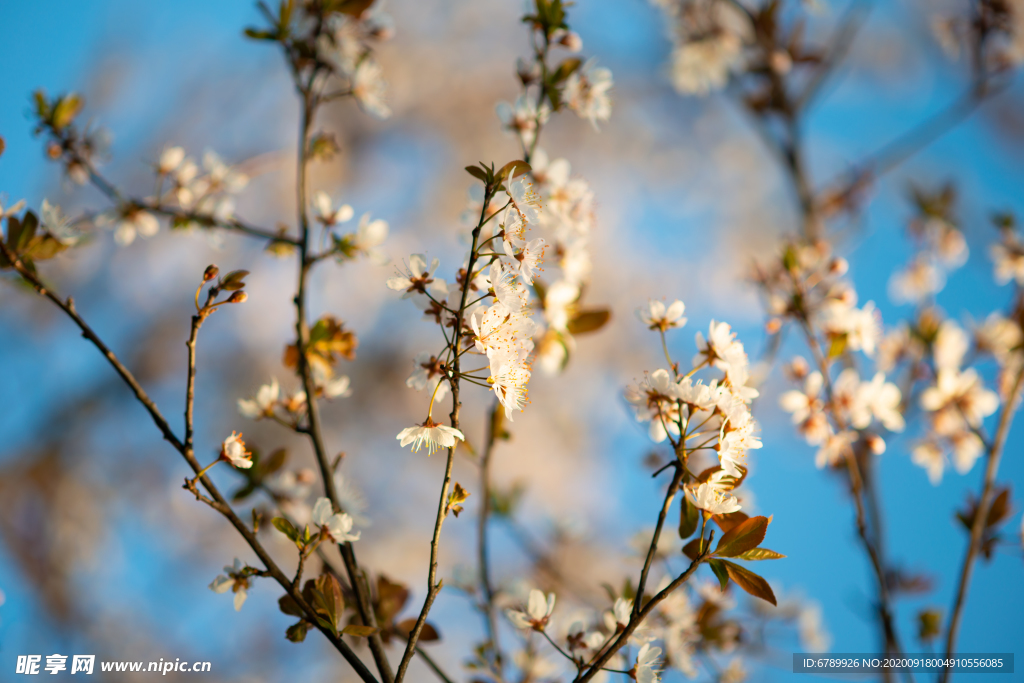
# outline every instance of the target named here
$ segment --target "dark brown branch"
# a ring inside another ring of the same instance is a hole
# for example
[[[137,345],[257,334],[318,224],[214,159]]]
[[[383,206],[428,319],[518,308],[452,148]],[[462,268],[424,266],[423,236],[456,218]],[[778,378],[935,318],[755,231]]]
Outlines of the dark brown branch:
[[[0,251],[24,280],[68,315],[81,331],[83,336],[96,347],[131,389],[163,436],[182,455],[195,474],[203,471],[191,448],[186,448],[183,442],[177,438],[158,408],[132,374],[120,361],[77,312],[71,299],[63,300],[41,282],[38,276],[26,267],[20,259],[0,240]],[[291,582],[258,540],[253,532],[234,512],[227,501],[205,474],[199,479],[211,498],[199,498],[223,515],[242,536],[266,568],[266,574],[275,580],[303,610],[309,621],[315,625],[345,658],[365,683],[376,683],[375,677],[339,635],[319,624],[313,609],[299,592],[293,588]]]

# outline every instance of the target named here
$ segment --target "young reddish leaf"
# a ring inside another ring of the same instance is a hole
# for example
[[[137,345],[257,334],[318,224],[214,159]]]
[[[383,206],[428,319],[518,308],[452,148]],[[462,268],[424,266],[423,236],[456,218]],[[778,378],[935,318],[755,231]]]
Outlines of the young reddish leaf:
[[[763,548],[754,548],[734,557],[738,559],[750,561],[767,560],[787,558],[788,557],[775,551]]]
[[[682,553],[692,561],[696,560],[699,554],[699,550],[700,538],[695,538],[683,546]]]
[[[767,517],[757,516],[746,520],[735,526],[723,535],[714,553],[717,557],[735,557],[757,547],[764,539],[768,524]]]
[[[734,581],[745,591],[749,594],[762,599],[774,605],[777,605],[777,601],[770,586],[763,578],[739,565],[725,560],[721,560],[727,570],[729,577]]]
[[[503,181],[507,179],[510,172],[513,172],[512,178],[520,176],[532,170],[531,166],[527,162],[519,160],[513,160],[502,166],[499,171],[495,173],[495,179]]]
[[[721,589],[724,593],[727,589],[729,584],[729,574],[723,560],[710,559],[709,564],[716,577],[717,577],[720,583]]]
[[[464,169],[472,176],[480,180],[485,183],[489,182],[488,181],[488,176],[486,172],[479,167],[475,166],[468,166]]]
[[[721,515],[715,515],[711,518],[718,524],[722,531],[727,533],[739,524],[749,519],[749,516],[741,511],[738,511]]]

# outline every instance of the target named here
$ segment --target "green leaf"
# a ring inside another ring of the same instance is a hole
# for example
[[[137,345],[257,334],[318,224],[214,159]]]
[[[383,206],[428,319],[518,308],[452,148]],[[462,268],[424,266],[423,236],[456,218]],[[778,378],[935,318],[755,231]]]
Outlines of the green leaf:
[[[279,607],[282,613],[293,616],[305,617],[305,613],[295,600],[290,595],[286,594],[279,598]]]
[[[275,41],[277,40],[277,34],[269,31],[257,29],[250,27],[245,29],[244,30],[244,35],[254,40]]]
[[[342,635],[346,635],[360,637],[367,637],[375,633],[379,630],[374,627],[364,625],[350,624],[343,628]]]
[[[551,79],[554,84],[558,84],[564,81],[579,68],[583,61],[578,58],[568,58],[561,63],[552,75]]]
[[[309,622],[303,619],[289,627],[286,631],[286,639],[292,642],[303,642],[309,629]]]
[[[39,221],[35,214],[30,211],[26,211],[21,220],[21,228],[17,235],[17,239],[13,246],[15,252],[20,254],[25,252],[36,233],[39,226]],[[14,235],[10,231],[8,235]]]
[[[464,169],[472,176],[480,180],[485,183],[491,182],[486,171],[477,166],[468,166]]]
[[[78,95],[72,93],[61,98],[53,109],[51,122],[54,129],[59,131],[71,124],[74,119],[82,109],[84,102]]]
[[[683,494],[681,504],[679,530],[679,536],[682,540],[688,538],[696,532],[700,521],[700,510],[693,505],[688,496]]]
[[[770,560],[786,558],[787,556],[772,550],[764,548],[754,548],[734,557],[738,559],[750,561]]]
[[[246,270],[236,270],[228,273],[221,279],[220,288],[229,291],[239,290],[245,287],[244,279],[250,272]]]
[[[297,544],[299,544],[300,533],[291,522],[284,518],[280,517],[274,517],[271,522],[273,526],[291,540]]]
[[[285,463],[287,458],[287,450],[284,448],[279,448],[273,452],[265,459],[261,459],[259,463],[259,472],[261,478],[271,475],[281,469]]]
[[[610,310],[606,308],[585,310],[576,313],[568,323],[567,328],[571,334],[577,335],[595,331],[604,326],[610,318]]]
[[[714,553],[717,557],[736,557],[749,550],[756,548],[764,539],[768,524],[768,518],[761,516],[757,516],[742,522],[731,529],[722,536]]]
[[[724,562],[725,561],[714,559],[710,559],[708,563],[720,583],[721,589],[723,592],[727,590],[729,583],[729,574]]]
[[[721,560],[727,570],[729,577],[735,582],[745,591],[749,594],[762,599],[774,605],[778,604],[770,586],[763,578],[739,565],[725,560]]]

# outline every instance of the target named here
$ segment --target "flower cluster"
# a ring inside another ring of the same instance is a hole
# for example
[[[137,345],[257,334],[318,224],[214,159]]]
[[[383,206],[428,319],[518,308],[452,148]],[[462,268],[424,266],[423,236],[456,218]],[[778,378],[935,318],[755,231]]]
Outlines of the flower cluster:
[[[948,271],[963,266],[968,257],[967,244],[953,214],[955,191],[952,185],[946,184],[938,192],[930,193],[918,188],[912,190],[917,214],[908,222],[908,233],[916,245],[915,256],[907,267],[893,275],[890,281],[891,296],[896,302],[920,303],[933,296],[943,289]]]
[[[625,396],[633,408],[638,422],[649,423],[648,432],[655,444],[669,439],[678,453],[705,449],[715,451],[722,476],[694,488],[692,495],[699,496],[698,508],[710,511],[733,503],[717,494],[731,489],[745,476],[747,450],[761,448],[757,424],[751,415],[749,404],[759,393],[749,385],[749,362],[745,351],[728,324],[711,321],[707,340],[699,331],[696,336],[697,353],[693,360],[693,368],[683,375],[674,364],[671,371],[660,369],[646,375],[640,383],[627,389]],[[668,311],[674,312],[673,327],[681,326],[684,308],[681,302],[675,302],[666,309],[660,301],[651,301],[646,309],[639,310],[639,316],[648,326],[661,332],[669,326]],[[693,376],[701,370],[718,369],[725,375],[705,381]]]
[[[394,35],[393,21],[390,16],[375,7],[354,17],[351,13],[333,13],[327,19],[326,31],[320,34],[316,41],[316,58],[328,66],[332,74],[343,82],[363,110],[380,120],[390,118],[392,111],[385,98],[387,86],[382,77],[383,70],[372,54],[373,43],[389,39]]]
[[[774,317],[769,323],[769,332],[777,332],[785,321],[793,321],[822,333],[825,350],[830,356],[838,356],[846,350],[861,351],[868,356],[873,356],[878,345],[882,331],[880,318],[873,302],[869,301],[859,308],[857,293],[851,284],[843,278],[849,267],[845,259],[832,255],[831,245],[825,241],[796,241],[785,244],[779,257],[755,266],[753,276],[765,296],[767,311]]]
[[[884,452],[886,446],[882,437],[871,431],[872,425],[879,425],[890,431],[899,432],[906,426],[902,412],[902,393],[896,385],[886,381],[883,373],[877,372],[870,381],[863,381],[855,368],[846,368],[829,384],[828,391],[823,391],[826,379],[821,371],[808,372],[806,361],[798,357],[789,365],[791,376],[803,380],[803,389],[787,391],[779,398],[783,409],[791,413],[800,434],[808,443],[819,447],[815,463],[819,468],[836,465],[853,453],[852,448],[861,440],[874,453]]]
[[[745,48],[753,39],[753,29],[747,16],[731,3],[717,0],[652,0],[669,16],[673,43],[671,62],[671,77],[673,85],[682,94],[702,96],[724,88],[732,74],[746,66]]]

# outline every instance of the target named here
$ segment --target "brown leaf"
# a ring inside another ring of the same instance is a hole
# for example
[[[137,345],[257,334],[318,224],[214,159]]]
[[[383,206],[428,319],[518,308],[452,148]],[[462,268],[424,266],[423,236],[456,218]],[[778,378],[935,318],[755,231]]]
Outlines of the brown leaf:
[[[739,524],[745,521],[750,517],[741,511],[734,512],[721,515],[714,515],[712,518],[724,532],[728,533],[732,529]]]
[[[733,527],[722,536],[714,553],[717,557],[736,557],[759,546],[764,539],[768,524],[767,517],[757,516],[746,520]]]
[[[577,312],[568,323],[567,328],[570,333],[576,335],[583,334],[595,331],[601,328],[609,321],[611,314],[609,309],[605,308],[584,310]]]
[[[378,628],[362,625],[350,624],[345,626],[341,633],[344,635],[359,637],[367,637],[372,635],[378,631]]]
[[[773,605],[777,605],[777,601],[770,586],[763,578],[739,565],[729,561],[721,560],[726,567],[729,577],[735,582],[745,591],[749,594],[767,601]]]

